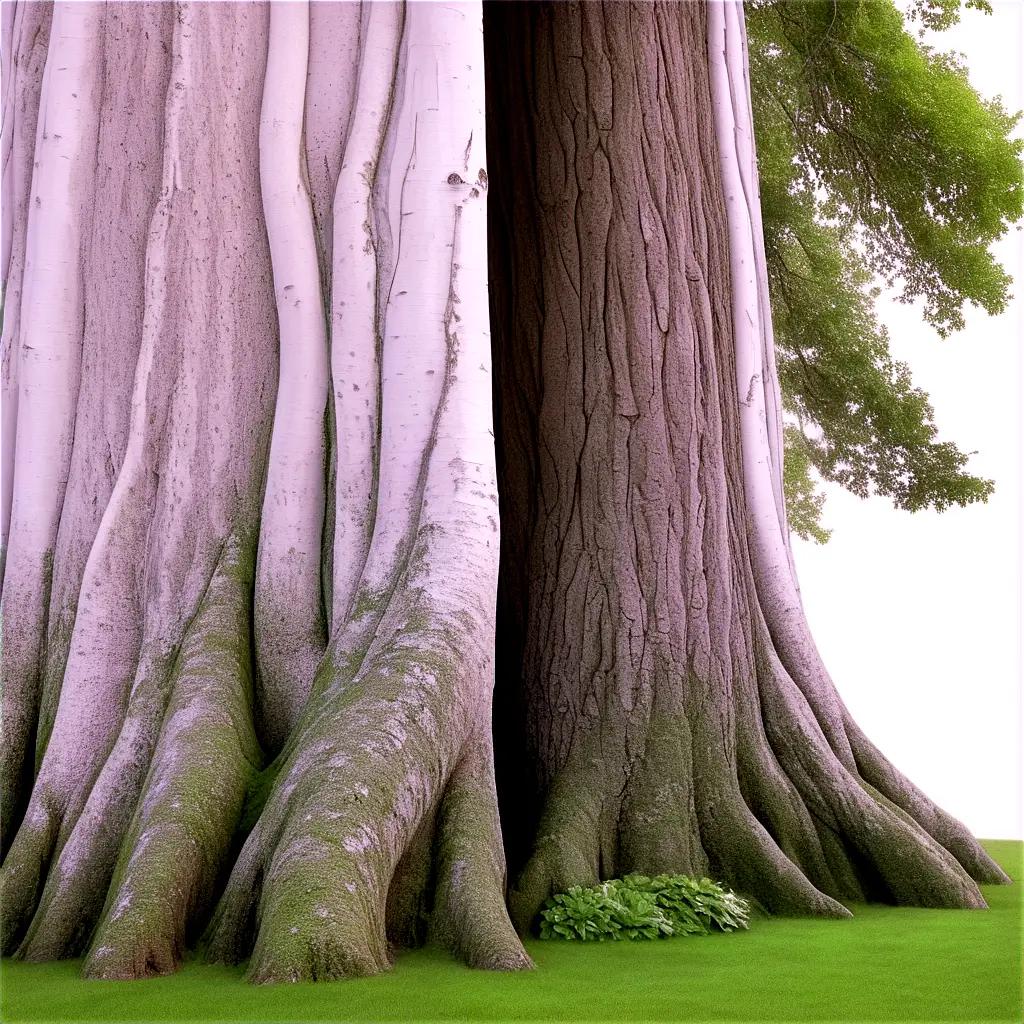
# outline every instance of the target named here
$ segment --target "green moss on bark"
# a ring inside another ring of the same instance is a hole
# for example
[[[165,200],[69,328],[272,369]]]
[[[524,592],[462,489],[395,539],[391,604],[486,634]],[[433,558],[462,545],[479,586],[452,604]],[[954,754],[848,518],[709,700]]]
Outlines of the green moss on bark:
[[[249,619],[253,567],[251,545],[234,538],[228,543],[201,607],[184,640],[174,673],[172,694],[154,758],[135,817],[124,841],[106,905],[84,967],[87,976],[107,978],[134,977],[171,971],[179,965],[194,918],[208,909],[214,886],[225,865],[247,793],[262,757],[253,729],[253,698]]]

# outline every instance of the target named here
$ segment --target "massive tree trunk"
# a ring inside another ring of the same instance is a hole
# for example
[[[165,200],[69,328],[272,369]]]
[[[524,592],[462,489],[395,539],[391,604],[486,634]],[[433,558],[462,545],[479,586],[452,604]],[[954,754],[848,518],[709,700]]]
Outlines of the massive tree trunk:
[[[490,728],[499,543],[487,288],[490,263],[502,467],[501,628],[503,774],[512,851],[521,870],[511,903],[523,929],[551,890],[631,869],[714,871],[775,910],[843,914],[839,899],[879,895],[930,905],[981,905],[974,881],[1002,877],[971,837],[901,778],[849,721],[808,637],[793,576],[781,494],[778,403],[760,236],[740,11],[732,5],[497,5],[488,10],[489,139],[498,195],[487,247],[483,56],[480,4],[21,4],[4,6],[3,654],[3,950],[34,960],[84,954],[88,976],[133,977],[172,970],[193,941],[216,961],[249,961],[254,980],[334,978],[385,969],[396,946],[436,936],[472,965],[508,969],[530,965],[507,914]]]
[[[214,959],[249,958],[257,980],[334,977],[383,969],[390,943],[419,940],[430,925],[472,965],[506,968],[529,964],[504,908],[504,866],[494,789],[490,718],[498,544],[488,325],[481,12],[478,5],[57,5],[46,43],[47,8],[18,4],[6,98],[14,105],[12,270],[8,278],[4,360],[14,465],[10,544],[4,582],[4,836],[19,822],[3,864],[4,947],[31,960],[85,954],[88,975],[123,978],[171,969],[219,900],[206,940]],[[29,202],[26,182],[35,94],[40,111]],[[351,74],[333,66],[347,42]]]
[[[491,278],[503,547],[498,638],[499,774],[512,867],[520,869],[510,898],[515,921],[525,928],[549,893],[631,871],[712,872],[779,912],[845,915],[842,901],[876,897],[933,906],[982,906],[975,882],[1004,878],[970,835],[901,777],[853,725],[818,656],[804,618],[791,563],[782,497],[779,407],[764,268],[741,9],[736,4],[488,4],[488,92],[492,175]]]

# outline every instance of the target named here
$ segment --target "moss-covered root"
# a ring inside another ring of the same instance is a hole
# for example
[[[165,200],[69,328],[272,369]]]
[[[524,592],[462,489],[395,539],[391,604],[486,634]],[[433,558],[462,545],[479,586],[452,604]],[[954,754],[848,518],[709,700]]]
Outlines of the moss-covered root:
[[[572,886],[596,884],[600,879],[600,828],[604,799],[602,770],[598,764],[583,764],[583,757],[567,765],[556,778],[546,798],[532,853],[509,893],[509,909],[513,923],[520,934],[528,934],[544,903],[552,894],[565,891]]]
[[[696,807],[703,845],[708,854],[712,875],[722,879],[739,891],[754,898],[771,913],[787,916],[850,917],[850,913],[842,904],[816,888],[803,872],[786,855],[745,803],[734,773],[723,757],[710,756],[696,766],[695,787]],[[710,751],[717,750],[695,729],[695,741]]]
[[[326,980],[370,974],[389,968],[390,958],[386,927],[388,887],[400,863],[433,811],[469,731],[465,704],[459,699],[460,657],[447,642],[431,653],[422,647],[441,633],[424,628],[414,632],[418,647],[397,638],[385,646],[357,681],[329,683],[311,701],[285,753],[285,759],[257,825],[247,841],[226,888],[210,936],[210,957],[219,960],[239,960],[255,932],[248,976],[256,982]]]
[[[45,881],[47,868],[58,840],[59,816],[44,793],[37,795],[20,827],[0,870],[0,906],[3,912],[0,916],[0,953],[6,957],[14,953],[30,923]]]
[[[122,849],[103,914],[84,965],[84,975],[93,978],[135,978],[174,971],[179,964],[192,918],[208,909],[213,887],[228,855],[248,786],[261,758],[252,725],[252,672],[248,639],[251,572],[241,552],[232,552],[216,578],[194,628],[187,636],[178,663],[171,702],[140,805]]]
[[[134,944],[149,941],[149,913],[165,914],[164,927],[177,930],[170,922],[179,915],[183,921],[202,886],[210,886],[234,828],[240,776],[246,776],[258,752],[246,722],[251,715],[248,615],[251,602],[251,546],[234,537],[228,540],[172,666],[167,666],[165,698],[155,685],[135,692],[121,735],[78,819],[64,824],[70,834],[48,876],[36,913],[18,952],[26,959],[40,961],[82,954],[106,903],[110,922],[118,920],[119,942],[111,945],[112,972],[133,974]],[[197,861],[194,893],[166,872],[189,874],[186,864],[174,866],[174,838],[185,838],[194,855],[179,861]],[[124,877],[115,882],[126,900],[111,904],[109,883],[119,861]],[[200,832],[190,808],[199,802],[208,811]],[[218,803],[198,790],[215,786],[224,802]],[[132,938],[130,923],[138,912],[143,918]],[[137,910],[121,921],[131,906]]]
[[[766,735],[784,771],[793,782],[812,815],[842,837],[845,845],[861,862],[870,866],[890,897],[900,904],[934,907],[979,908],[986,906],[977,886],[953,856],[909,814],[876,794],[840,762],[807,704],[779,661],[770,657],[758,670]]]
[[[533,967],[513,927],[504,901],[505,861],[501,841],[489,738],[480,735],[471,738],[449,781],[441,807],[436,849],[437,869],[432,933],[471,967],[495,970],[519,970]]]
[[[894,767],[864,734],[848,713],[844,713],[844,724],[854,755],[860,776],[889,800],[908,814],[934,839],[953,855],[975,882],[982,884],[1010,884],[1011,879],[988,854],[962,823],[940,808]]]

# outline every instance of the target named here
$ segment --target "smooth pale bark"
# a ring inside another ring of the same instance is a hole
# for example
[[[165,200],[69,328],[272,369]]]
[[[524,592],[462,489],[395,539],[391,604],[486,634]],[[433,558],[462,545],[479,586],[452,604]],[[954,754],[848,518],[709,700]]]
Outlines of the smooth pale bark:
[[[175,969],[189,938],[208,920],[237,850],[248,833],[209,935],[212,955],[230,960],[253,952],[251,974],[261,980],[343,976],[387,968],[392,942],[421,942],[430,931],[471,964],[505,969],[530,965],[507,916],[489,726],[498,545],[488,337],[481,9],[478,4],[364,6],[358,18],[350,8],[186,4],[101,8],[96,74],[110,83],[96,107],[103,181],[124,209],[98,208],[85,254],[87,346],[68,495],[61,517],[60,598],[51,604],[64,630],[46,641],[52,709],[39,719],[40,759],[25,815],[1,870],[5,950],[33,960],[85,953],[88,976],[135,977]],[[333,439],[341,483],[367,463],[365,538],[332,564],[342,583],[321,593],[320,550],[335,548],[324,477],[329,324],[337,416]],[[359,69],[340,77],[328,67],[330,39],[357,29]],[[135,372],[132,385],[102,388],[97,375],[114,349]],[[122,64],[163,95],[126,107]],[[324,654],[325,614],[349,590]],[[350,369],[367,379],[373,415],[346,375]],[[94,259],[105,249],[119,257],[107,283]],[[340,82],[341,96],[309,100],[310,85],[322,92]],[[374,427],[361,440],[347,428],[361,419]],[[322,203],[339,177],[331,218]],[[324,318],[326,287],[333,288],[333,316]],[[317,23],[330,33],[313,45],[309,33]],[[341,116],[358,83],[361,104]],[[299,715],[319,661],[314,697]],[[120,338],[108,325],[121,312]]]
[[[8,4],[3,7],[5,56],[3,71],[3,148],[2,189],[4,209],[3,302],[3,323],[0,356],[2,364],[0,423],[0,581],[3,576],[9,536],[19,395],[18,372],[20,346],[18,342],[29,204],[41,85],[48,46],[52,8],[42,4]]]
[[[22,802],[19,791],[30,762],[40,688],[40,673],[54,545],[68,476],[81,362],[83,321],[81,255],[93,182],[99,103],[99,6],[91,3],[60,7],[54,12],[41,91],[25,248],[25,290],[22,296],[13,369],[18,396],[15,410],[13,466],[8,467],[12,486],[10,535],[5,564],[3,594],[3,644],[5,683],[0,701],[4,738],[0,767],[0,796],[5,834]]]
[[[331,633],[337,632],[350,612],[376,522],[376,487],[379,470],[380,387],[382,335],[378,306],[378,262],[379,210],[374,208],[372,192],[391,112],[405,16],[404,5],[387,0],[364,8],[360,46],[357,91],[333,204],[333,246],[331,358],[335,428],[335,504],[331,620]]]
[[[321,587],[321,558],[325,497],[324,433],[329,371],[327,337],[313,214],[305,179],[305,154],[302,141],[310,22],[308,3],[271,3],[270,32],[260,129],[260,171],[264,210],[273,265],[281,353],[277,400],[260,526],[254,613],[258,669],[257,702],[261,733],[270,751],[279,750],[298,718],[326,643]]]
[[[275,376],[273,302],[257,171],[259,98],[266,53],[266,9],[248,5],[186,6],[164,24],[171,69],[166,87],[161,198],[149,215],[141,337],[125,456],[88,558],[54,722],[25,816],[0,873],[5,902],[4,947],[20,942],[24,956],[40,959],[82,951],[99,914],[120,844],[130,824],[177,678],[176,654],[183,637],[205,627],[198,610],[231,534],[253,532],[269,431]],[[65,508],[64,516],[92,514],[90,508]],[[120,8],[108,6],[106,17],[120,18]],[[221,131],[208,131],[220,117]]]
[[[731,149],[724,140],[720,147],[724,181],[737,174],[744,183],[743,191],[726,187],[730,231],[734,295],[743,294],[744,308],[734,307],[738,387],[747,387],[750,401],[740,400],[744,451],[744,480],[753,568],[762,612],[783,668],[800,689],[835,757],[854,779],[860,779],[903,823],[909,814],[914,843],[921,845],[916,870],[924,876],[934,859],[940,876],[949,870],[949,853],[978,881],[1005,882],[1006,876],[960,823],[941,810],[889,764],[852,721],[834,687],[810,633],[802,607],[783,514],[774,521],[769,512],[769,485],[778,510],[781,491],[781,460],[772,454],[779,449],[777,420],[780,401],[772,347],[764,344],[770,336],[770,317],[766,295],[767,284],[756,185],[756,168],[742,8],[736,3],[708,6],[708,30],[712,91],[719,139],[734,141]],[[897,836],[906,829],[887,821],[883,827]],[[751,289],[759,293],[758,309],[753,308]],[[749,457],[749,452],[764,453],[764,457]],[[761,380],[760,389],[752,384],[756,376]]]

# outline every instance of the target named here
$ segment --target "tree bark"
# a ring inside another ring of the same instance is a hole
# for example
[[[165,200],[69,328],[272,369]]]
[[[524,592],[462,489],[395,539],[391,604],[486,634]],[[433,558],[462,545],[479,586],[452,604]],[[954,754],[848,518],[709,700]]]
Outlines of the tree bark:
[[[34,960],[83,955],[88,977],[126,978],[173,971],[190,944],[262,981],[337,978],[385,970],[396,947],[436,938],[473,966],[512,970],[531,966],[508,914],[491,729],[496,636],[500,677],[498,716],[506,837],[518,874],[510,905],[524,931],[551,891],[634,869],[714,872],[776,911],[846,914],[839,900],[877,896],[930,905],[981,906],[975,882],[1002,878],[969,835],[906,782],[855,728],[821,665],[800,609],[781,499],[778,396],[766,299],[741,18],[734,4],[499,4],[487,7],[488,131],[497,194],[488,243],[482,15],[480,4],[183,3],[4,5],[3,104],[4,441],[2,951]],[[493,321],[501,492],[495,462],[489,321]]]
[[[491,273],[503,548],[498,639],[499,773],[516,881],[510,898],[515,921],[525,929],[550,893],[632,871],[712,872],[776,912],[846,915],[842,902],[870,897],[936,906],[982,906],[976,883],[1004,878],[964,828],[912,789],[852,725],[809,637],[793,572],[782,503],[777,384],[771,350],[741,9],[736,4],[544,4],[486,6],[489,122],[508,127],[492,135]]]
[[[10,544],[4,587],[4,808],[10,845],[1,872],[4,950],[34,960],[85,954],[87,976],[134,977],[172,970],[215,912],[204,942],[215,960],[248,959],[256,980],[338,977],[386,968],[394,942],[421,941],[430,930],[476,967],[516,968],[530,965],[507,916],[489,727],[498,544],[488,336],[481,8],[477,5],[182,5],[57,4],[40,87],[42,7],[18,5],[9,43],[18,67],[3,100],[30,121],[40,109],[30,201],[17,200],[26,170],[25,124],[14,122],[3,184],[15,212],[6,280],[5,383],[18,391]],[[352,71],[339,75],[333,42],[349,48]]]

